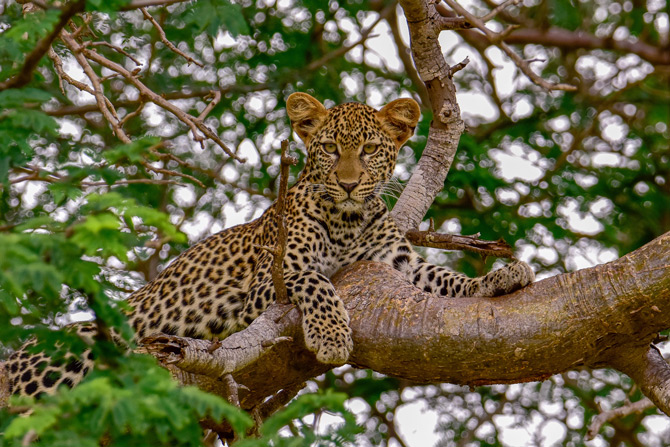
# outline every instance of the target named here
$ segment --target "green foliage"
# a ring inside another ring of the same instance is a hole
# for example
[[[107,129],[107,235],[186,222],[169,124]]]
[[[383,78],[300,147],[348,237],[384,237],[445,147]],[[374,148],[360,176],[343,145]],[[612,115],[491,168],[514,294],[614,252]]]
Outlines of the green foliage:
[[[185,20],[192,23],[197,33],[206,32],[210,35],[215,35],[220,31],[227,31],[234,37],[243,34],[249,34],[250,29],[245,18],[241,7],[237,4],[226,1],[204,0],[194,4],[192,9],[185,16]]]
[[[0,58],[3,62],[0,66],[0,79],[5,79],[10,77],[18,72],[26,55],[33,49],[38,40],[47,35],[58,21],[59,15],[59,11],[54,9],[46,11],[42,11],[22,16],[20,5],[11,5],[7,10],[8,19],[11,24],[9,28],[0,33]]]
[[[299,396],[282,410],[267,419],[260,428],[261,437],[251,438],[235,443],[239,447],[264,447],[270,445],[277,447],[283,446],[287,447],[296,446],[336,446],[351,445],[354,441],[354,435],[361,430],[356,424],[354,416],[343,406],[348,397],[345,393],[335,393],[329,390],[322,394],[304,394]],[[325,433],[317,433],[303,420],[324,408],[328,409],[329,413],[338,415],[343,419],[343,423],[331,428]],[[290,427],[291,437],[279,432],[286,426]]]
[[[552,24],[556,25],[556,26],[570,30],[575,30],[581,25],[583,17],[580,13],[579,9],[573,0],[551,0],[552,18]]]
[[[0,91],[0,137],[0,183],[7,183],[9,168],[24,164],[32,158],[34,153],[34,148],[31,143],[39,136],[44,135],[53,137],[57,136],[58,125],[56,121],[41,110],[24,107],[28,104],[33,104],[48,101],[52,96],[45,91],[33,88],[19,90],[15,89]]]
[[[44,446],[71,445],[97,446],[102,439],[112,445],[142,445],[151,440],[151,445],[191,446],[199,445],[202,434],[198,421],[205,418],[220,420],[225,418],[242,437],[253,421],[247,414],[218,397],[210,395],[193,387],[178,387],[166,370],[158,366],[152,357],[132,355],[118,359],[119,363],[114,370],[95,370],[79,385],[71,390],[65,390],[54,396],[45,397],[33,405],[33,413],[26,417],[14,417],[4,430],[4,437],[0,439],[0,446],[19,446],[28,432],[33,430]],[[16,405],[29,403],[25,398],[15,400]]]
[[[86,0],[86,9],[90,11],[97,11],[107,13],[114,13],[127,4],[132,0]]]

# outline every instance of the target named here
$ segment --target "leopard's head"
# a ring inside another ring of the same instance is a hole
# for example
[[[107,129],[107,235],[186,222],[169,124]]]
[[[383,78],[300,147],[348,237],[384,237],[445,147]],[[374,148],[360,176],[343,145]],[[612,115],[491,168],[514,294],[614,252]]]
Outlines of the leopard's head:
[[[305,143],[308,156],[303,178],[320,188],[320,197],[333,202],[343,209],[359,208],[367,201],[378,195],[382,186],[392,176],[399,148],[413,133],[420,116],[419,106],[413,99],[401,98],[393,101],[378,111],[366,105],[358,103],[347,103],[327,109],[316,99],[306,93],[294,93],[287,99],[287,111],[294,130]]]

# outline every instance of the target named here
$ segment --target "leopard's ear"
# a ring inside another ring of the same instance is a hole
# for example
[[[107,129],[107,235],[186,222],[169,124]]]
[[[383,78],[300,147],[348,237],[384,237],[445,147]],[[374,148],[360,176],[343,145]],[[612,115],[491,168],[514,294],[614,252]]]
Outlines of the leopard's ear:
[[[411,137],[420,118],[420,108],[415,100],[408,98],[401,98],[391,102],[377,112],[377,116],[383,128],[391,137],[398,148]]]
[[[293,130],[297,133],[306,145],[314,133],[321,125],[327,113],[326,109],[318,100],[307,94],[298,92],[290,95],[287,100],[286,107],[289,118],[290,118]]]

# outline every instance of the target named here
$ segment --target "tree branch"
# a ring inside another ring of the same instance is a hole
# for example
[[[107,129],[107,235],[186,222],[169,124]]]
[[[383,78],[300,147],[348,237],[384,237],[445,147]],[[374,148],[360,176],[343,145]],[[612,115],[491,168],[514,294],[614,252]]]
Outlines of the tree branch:
[[[397,47],[399,58],[404,68],[404,71],[411,80],[414,87],[420,98],[422,110],[430,110],[431,101],[425,86],[418,74],[410,53],[410,50],[403,40],[399,29],[397,9],[394,7],[392,14],[388,20],[392,35]]]
[[[198,130],[208,138],[215,142],[227,154],[232,158],[238,161],[242,162],[243,160],[233,153],[214,131],[213,131],[201,121],[180,109],[147,87],[135,74],[130,72],[120,65],[102,56],[94,51],[85,49],[82,51],[86,58],[91,60],[110,70],[118,73],[122,76],[139,90],[141,96],[170,112],[191,129],[194,138],[202,144],[204,139],[200,134]]]
[[[607,49],[624,53],[632,53],[654,65],[670,65],[670,50],[659,46],[655,46],[640,40],[635,41],[619,40],[607,37],[598,37],[582,31],[573,31],[556,27],[546,29],[532,28],[518,28],[510,32],[505,38],[505,42],[511,45],[520,45],[531,44],[568,49]],[[485,35],[475,30],[466,30],[461,32],[465,39],[482,50],[493,45]]]
[[[532,71],[527,61],[525,61],[508,45],[503,41],[514,28],[509,28],[501,33],[495,33],[487,28],[483,20],[470,13],[458,3],[454,0],[444,0],[450,7],[463,16],[480,30],[492,44],[496,45],[510,57],[515,64],[531,81],[547,90],[555,90],[574,91],[577,87],[566,84],[557,84],[546,81]]]
[[[413,245],[443,249],[444,250],[464,250],[478,253],[484,256],[490,256],[506,258],[511,258],[514,256],[512,248],[503,240],[495,241],[488,241],[479,239],[479,235],[459,235],[443,234],[432,231],[409,230],[404,234]]]
[[[284,261],[287,239],[287,232],[285,210],[289,171],[290,165],[297,165],[298,159],[288,155],[288,140],[281,141],[280,174],[278,196],[275,209],[275,217],[277,228],[277,239],[273,250],[272,279],[276,294],[278,303],[283,304],[290,304],[288,294],[284,280]]]
[[[616,51],[635,54],[654,65],[670,65],[670,49],[654,46],[640,40],[634,41],[599,37],[580,31],[573,31],[555,27],[545,30],[524,28],[515,30],[506,37],[506,42],[510,44],[533,44],[571,49],[583,48],[588,49],[610,49]]]
[[[55,40],[68,22],[74,15],[84,10],[85,4],[85,0],[78,0],[80,1],[69,2],[65,4],[60,15],[59,20],[52,31],[38,42],[35,47],[26,57],[23,65],[19,73],[15,76],[6,81],[0,83],[0,91],[12,88],[19,88],[24,86],[30,82],[33,72],[42,58],[49,50],[53,41]]]
[[[180,50],[170,42],[167,38],[166,34],[159,23],[152,17],[144,7],[139,8],[145,19],[150,21],[158,33],[160,39],[170,50],[186,59],[189,63],[192,63],[202,68],[205,66],[201,62],[197,61],[193,58]]]
[[[621,418],[636,413],[640,413],[656,406],[654,404],[650,399],[645,397],[639,401],[622,406],[609,411],[605,411],[594,417],[588,428],[586,439],[591,440],[595,438],[604,424],[610,421]]]
[[[168,6],[172,4],[181,3],[186,2],[191,0],[134,0],[129,3],[125,5],[120,9],[124,11],[153,6]]]
[[[403,232],[417,227],[436,196],[443,188],[445,179],[455,155],[459,140],[464,128],[455,94],[455,87],[450,76],[450,68],[444,58],[438,40],[442,27],[441,22],[444,18],[435,8],[434,1],[424,0],[400,0],[409,26],[412,54],[419,76],[426,86],[430,98],[433,115],[427,142],[422,155],[412,175],[392,211],[391,215]]]

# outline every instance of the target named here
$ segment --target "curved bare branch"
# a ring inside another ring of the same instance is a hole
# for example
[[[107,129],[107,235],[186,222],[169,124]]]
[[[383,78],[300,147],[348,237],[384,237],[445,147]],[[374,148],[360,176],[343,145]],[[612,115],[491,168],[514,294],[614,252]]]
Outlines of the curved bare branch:
[[[445,179],[455,155],[459,140],[464,128],[455,94],[455,87],[450,75],[450,68],[444,58],[437,38],[443,27],[442,22],[444,18],[435,8],[434,2],[427,0],[400,0],[409,26],[412,53],[417,72],[426,86],[431,102],[433,117],[429,131],[427,143],[414,171],[391,213],[402,232],[412,229],[416,229],[436,196],[443,189]]]

